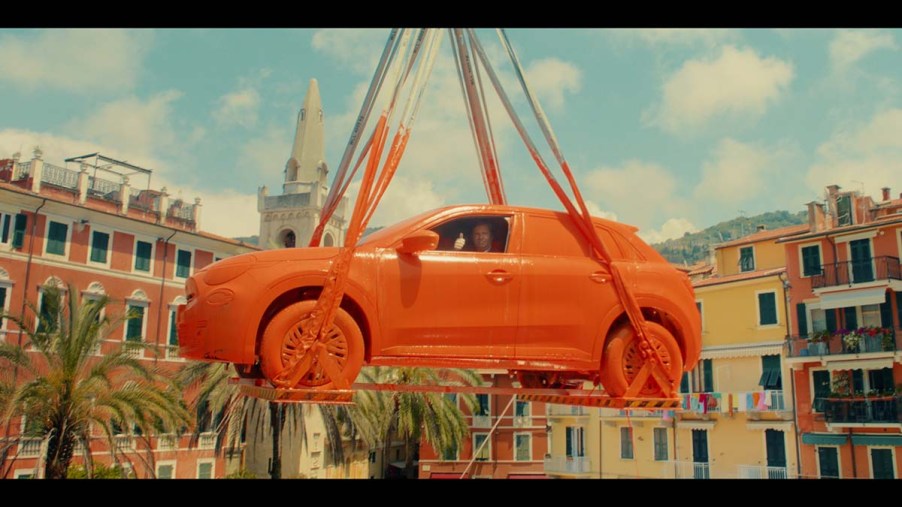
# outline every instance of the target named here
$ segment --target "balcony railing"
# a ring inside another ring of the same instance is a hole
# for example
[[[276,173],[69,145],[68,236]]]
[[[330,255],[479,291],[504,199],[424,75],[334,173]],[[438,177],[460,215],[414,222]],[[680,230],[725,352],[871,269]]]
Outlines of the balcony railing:
[[[902,396],[894,396],[849,398],[824,398],[823,403],[824,415],[827,423],[834,424],[902,424]]]
[[[215,447],[216,437],[215,433],[203,433],[199,436],[198,447],[200,449],[214,449]]]
[[[749,411],[754,412],[775,412],[787,410],[784,398],[784,392],[781,390],[766,390],[768,391],[763,391],[765,400],[770,400],[769,405],[767,402],[749,407]]]
[[[475,428],[491,428],[492,424],[492,417],[489,415],[474,415],[472,419],[472,426]]]
[[[902,280],[902,271],[898,257],[881,256],[857,260],[821,265],[821,273],[811,276],[812,288],[819,288],[870,282],[878,280],[886,280],[891,279]]]
[[[20,440],[18,456],[22,458],[33,457],[39,457],[41,453],[42,438],[33,438]]]
[[[785,479],[789,478],[787,467],[756,466],[754,465],[738,465],[738,478],[745,479]]]
[[[16,181],[28,178],[29,174],[30,176],[32,162],[28,161],[30,162],[19,163],[15,165],[13,170],[12,175],[11,181]]]
[[[683,461],[668,461],[663,463],[662,477],[674,477],[682,479],[709,479],[711,475],[710,472],[710,464],[697,462]]]
[[[591,462],[589,458],[584,456],[578,457],[554,456],[546,456],[544,462],[544,467],[546,472],[559,473],[568,473],[572,474],[587,473],[591,471]]]
[[[88,189],[88,195],[99,198],[119,203],[120,199],[119,195],[121,184],[100,178],[97,178],[93,176],[89,176]]]
[[[516,427],[528,427],[533,425],[532,421],[532,417],[528,415],[523,415],[519,416],[515,416],[513,420],[513,425]]]
[[[78,172],[68,169],[50,164],[45,162],[41,178],[42,182],[51,184],[63,188],[74,190],[78,189]]]
[[[167,451],[174,450],[178,449],[178,437],[175,435],[167,434],[163,434],[158,437],[157,450],[162,451]]]
[[[701,393],[681,394],[682,404],[682,408],[687,411],[703,414],[712,413],[719,413],[724,410],[724,406],[728,399],[725,393]]]
[[[582,406],[551,404],[547,404],[547,415],[552,416],[583,416],[588,414],[586,407]]]
[[[114,443],[118,451],[122,452],[135,450],[136,446],[136,441],[133,435],[115,435],[114,438]]]
[[[810,341],[810,335],[799,336],[795,335],[788,337],[789,357],[810,357],[879,352],[889,352],[897,350],[898,342],[896,338],[902,331],[897,329],[892,331],[894,336],[889,339],[867,336],[863,338],[857,347],[850,347],[844,343],[841,335],[834,335],[829,337],[824,341]]]

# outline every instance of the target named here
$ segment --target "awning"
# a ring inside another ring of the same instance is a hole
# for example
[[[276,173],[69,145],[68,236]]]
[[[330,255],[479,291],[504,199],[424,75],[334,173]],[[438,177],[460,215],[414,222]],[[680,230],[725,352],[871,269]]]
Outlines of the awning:
[[[822,433],[802,433],[802,443],[810,445],[845,445],[848,439],[848,435],[844,434]]]
[[[747,421],[746,426],[748,430],[773,430],[785,432],[790,432],[793,428],[794,425],[793,421],[773,420],[754,420],[752,421]]]
[[[826,367],[828,371],[849,370],[854,370],[858,369],[865,370],[874,369],[893,368],[893,357],[888,357],[886,358],[843,361],[828,361]]]
[[[729,345],[731,346],[704,347],[700,354],[700,359],[716,359],[746,357],[753,357],[767,355],[780,355],[783,347],[783,342],[775,343],[771,342],[761,344],[741,346]]]
[[[431,473],[429,479],[460,479],[462,474],[460,473]]]
[[[841,308],[884,303],[886,300],[886,287],[875,287],[866,289],[821,294],[819,306],[822,310]]]
[[[525,479],[529,480],[540,479],[550,479],[546,475],[542,474],[510,474],[506,479]]]
[[[902,435],[898,434],[894,435],[859,434],[858,434],[852,434],[852,443],[856,445],[875,446],[902,446]]]
[[[766,389],[776,389],[780,387],[781,381],[781,374],[780,369],[765,369],[762,374],[759,380],[759,385]]]
[[[715,426],[716,420],[680,420],[676,422],[676,427],[682,429],[713,430]]]

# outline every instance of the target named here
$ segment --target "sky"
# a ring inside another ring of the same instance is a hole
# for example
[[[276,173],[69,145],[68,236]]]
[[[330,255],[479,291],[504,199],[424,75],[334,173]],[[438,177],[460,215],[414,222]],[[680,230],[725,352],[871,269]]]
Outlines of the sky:
[[[808,201],[822,200],[827,184],[862,191],[879,200],[881,187],[890,187],[895,197],[902,191],[902,31],[885,29],[507,29],[507,33],[592,214],[638,226],[643,240],[656,242],[694,232],[724,220],[776,210],[802,211]],[[299,112],[311,78],[318,81],[326,123],[326,160],[332,177],[337,169],[389,30],[389,29],[0,29],[0,159],[19,151],[25,161],[39,145],[45,161],[60,166],[68,158],[95,152],[153,170],[150,186],[190,201],[202,198],[202,229],[231,238],[258,233],[257,190],[266,184],[270,195],[279,194]],[[369,225],[389,225],[411,215],[447,204],[488,202],[446,32],[397,174]],[[506,194],[511,203],[563,210],[492,92],[488,92],[489,112]],[[561,182],[560,169],[544,141],[494,30],[476,31],[520,117]]]

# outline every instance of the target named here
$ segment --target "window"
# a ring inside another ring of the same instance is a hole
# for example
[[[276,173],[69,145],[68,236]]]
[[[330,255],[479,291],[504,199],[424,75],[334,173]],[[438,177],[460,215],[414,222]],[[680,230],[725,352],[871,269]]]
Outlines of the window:
[[[14,473],[14,479],[34,479],[34,469],[32,468],[30,469],[16,470]]]
[[[802,273],[803,277],[808,277],[822,274],[821,265],[822,265],[819,245],[812,245],[801,248],[802,268]]]
[[[530,417],[530,403],[525,401],[521,401],[517,400],[515,408],[515,417],[520,418],[526,418]]]
[[[456,461],[459,459],[458,452],[459,450],[456,444],[451,447],[443,449],[441,455],[441,459],[444,461]],[[372,453],[372,458],[371,462],[375,464],[375,453]]]
[[[755,271],[754,247],[750,246],[748,247],[744,247],[740,249],[740,271],[742,272]]]
[[[515,445],[515,461],[529,461],[532,459],[531,452],[531,434],[527,433],[517,433],[514,435]]]
[[[782,389],[781,370],[780,355],[766,355],[762,357],[762,374],[759,380],[759,385],[766,390],[771,390]]]
[[[137,315],[133,318],[126,321],[126,332],[125,339],[126,341],[139,342],[143,341],[145,320],[145,307],[142,305],[136,305],[128,304],[128,312]]]
[[[761,326],[778,324],[776,300],[776,292],[763,292],[757,294],[758,300],[758,312],[759,316],[758,325]]]
[[[198,462],[197,469],[197,479],[212,479],[213,475],[214,463],[212,462]]]
[[[49,254],[64,256],[66,253],[66,247],[68,232],[68,227],[66,224],[54,221],[49,221],[46,248],[46,253]]]
[[[12,238],[12,247],[15,249],[20,249],[23,247],[27,223],[27,215],[19,213],[15,217]]]
[[[861,321],[863,327],[883,327],[880,311],[880,305],[877,304],[861,305]]]
[[[0,212],[0,244],[8,244],[12,237],[12,215],[5,213]]]
[[[669,456],[668,447],[668,437],[666,428],[654,428],[654,457],[655,461],[667,461]]]
[[[8,287],[0,285],[0,312],[8,312],[7,302],[8,298],[7,299]],[[0,316],[0,330],[5,329],[5,324],[6,320]]]
[[[831,390],[831,384],[829,371],[825,370],[816,370],[812,372],[812,377],[814,397],[812,408],[812,412],[824,412],[825,398],[829,397]]]
[[[475,454],[476,461],[487,461],[491,459],[491,443],[488,438],[488,433],[473,433],[473,451]],[[480,445],[483,448],[480,450]]]
[[[477,394],[476,397],[477,404],[474,415],[477,416],[490,416],[490,394]]]
[[[151,270],[152,243],[138,240],[135,247],[135,259],[134,270],[137,271],[150,272]]]
[[[96,230],[92,231],[91,240],[91,246],[90,261],[105,264],[107,263],[110,234]]]
[[[703,359],[698,362],[695,369],[689,372],[684,374],[681,384],[680,390],[684,393],[705,393],[714,392],[713,379],[713,359]]]
[[[159,479],[173,479],[175,475],[175,463],[158,463],[156,469],[156,477]]]
[[[853,224],[853,220],[851,202],[851,196],[847,194],[837,197],[836,201],[837,207],[837,214],[838,226],[845,226]]]
[[[705,327],[704,319],[703,306],[703,302],[701,301],[696,301],[696,306],[699,313],[702,326],[702,330],[704,333]]]
[[[875,479],[895,479],[893,449],[889,448],[870,448],[870,455],[872,467],[872,477]]]
[[[818,447],[817,449],[819,466],[819,478],[840,478],[839,468],[838,451],[838,447]]]
[[[584,450],[583,427],[566,427],[566,456],[569,458],[584,457]]]
[[[627,427],[620,428],[621,451],[620,455],[622,459],[633,459],[633,454],[632,433],[631,428]]]
[[[439,242],[436,249],[442,251],[456,251],[475,252],[479,251],[492,252],[506,252],[510,217],[494,216],[469,216],[445,222],[430,229],[439,235]],[[476,241],[485,241],[485,245],[478,245]],[[479,233],[478,237],[474,234]]]
[[[190,274],[191,258],[192,254],[190,251],[184,250],[179,249],[177,253],[176,270],[176,277],[187,278]]]
[[[451,406],[456,407],[458,407],[458,397],[457,393],[445,393],[444,396],[449,402]]]

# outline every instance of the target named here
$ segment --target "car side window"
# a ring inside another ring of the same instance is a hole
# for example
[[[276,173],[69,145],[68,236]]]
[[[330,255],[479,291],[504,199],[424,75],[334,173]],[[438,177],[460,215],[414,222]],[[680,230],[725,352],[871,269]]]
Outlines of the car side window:
[[[574,223],[569,217],[556,215],[552,216],[530,215],[524,231],[524,252],[530,254],[575,257],[587,257],[590,252],[588,244]]]
[[[455,218],[429,229],[438,233],[440,238],[436,250],[441,251],[484,252],[501,253],[507,253],[511,216],[493,216],[479,215]]]
[[[633,257],[625,254],[621,244],[616,240],[614,233],[606,228],[596,225],[595,228],[601,241],[604,245],[612,259],[621,260],[627,258],[631,258]]]

